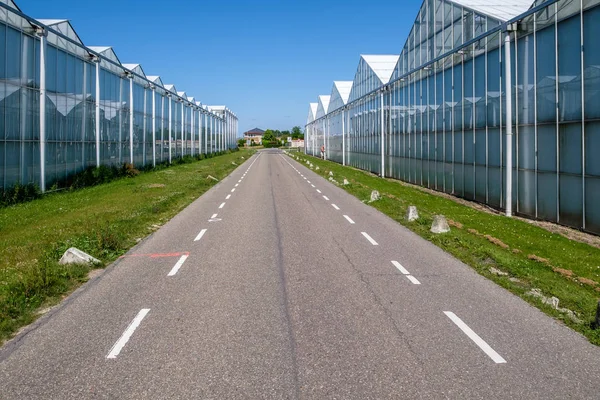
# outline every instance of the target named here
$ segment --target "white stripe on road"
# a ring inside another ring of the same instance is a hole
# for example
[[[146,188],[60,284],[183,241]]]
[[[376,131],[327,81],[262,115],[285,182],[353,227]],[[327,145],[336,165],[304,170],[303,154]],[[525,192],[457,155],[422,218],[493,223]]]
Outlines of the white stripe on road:
[[[169,273],[168,276],[174,276],[178,271],[181,267],[188,257],[188,255],[183,255],[178,261]]]
[[[234,187],[231,191],[231,193],[235,192],[236,189]]]
[[[416,285],[420,285],[421,283],[413,276],[409,275],[405,276],[414,284]]]
[[[365,232],[361,232],[364,237],[373,245],[375,246],[379,244],[369,235]]]
[[[219,209],[222,209],[225,205],[227,203],[223,202],[219,207]]]
[[[213,219],[217,217],[219,215],[217,214],[213,214],[211,217],[211,219]]]
[[[397,261],[391,261],[394,266],[403,274],[406,275],[410,275],[410,273]]]
[[[231,194],[229,194],[226,196],[226,200],[229,200],[231,198]]]
[[[333,204],[332,203],[332,207],[337,210],[341,210],[340,209],[337,205]]]
[[[443,313],[450,318],[460,329],[496,363],[506,363],[506,361],[470,328],[457,316],[452,312],[446,311]]]
[[[317,187],[313,184],[310,185],[314,188]]]
[[[311,184],[311,182],[309,181],[306,182],[309,184]]]
[[[322,193],[319,189],[315,190],[319,193]]]
[[[323,195],[323,198],[327,201],[329,201],[329,198],[327,196]]]
[[[237,183],[236,182],[235,187],[238,187],[239,185],[239,183]]]
[[[242,180],[241,179],[237,182],[240,183],[241,183]]]
[[[193,240],[195,241],[199,241],[203,236],[206,233],[207,229],[202,229],[195,239]],[[212,219],[216,218],[217,214],[215,214],[210,218]]]
[[[355,224],[355,223],[349,216],[345,215],[344,214],[344,218],[351,224]]]
[[[148,313],[149,313],[150,309],[141,309],[134,319],[129,325],[117,342],[113,346],[109,353],[106,357],[108,359],[115,359],[129,340],[137,328]]]

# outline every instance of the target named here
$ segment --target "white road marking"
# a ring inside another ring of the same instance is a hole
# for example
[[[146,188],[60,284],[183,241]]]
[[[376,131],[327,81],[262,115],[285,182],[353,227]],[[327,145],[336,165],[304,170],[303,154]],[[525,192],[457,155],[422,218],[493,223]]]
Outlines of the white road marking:
[[[219,209],[222,209],[225,205],[227,203],[223,202],[219,207]]]
[[[309,184],[311,184],[311,182],[309,181],[306,182]]]
[[[344,218],[351,224],[355,224],[355,223],[348,215],[344,215]]]
[[[139,311],[139,312],[127,328],[119,339],[114,345],[106,357],[108,359],[115,359],[129,340],[137,328],[148,313],[149,313],[150,309],[143,309]]]
[[[361,232],[364,237],[373,245],[375,246],[379,244],[369,235],[365,232]]]
[[[237,183],[236,182],[235,187],[238,187],[239,185],[239,183]]]
[[[310,185],[314,188],[317,187],[313,184]]]
[[[235,192],[236,189],[234,187],[231,191],[231,193]]]
[[[322,193],[319,189],[315,190],[319,193]]]
[[[410,275],[410,273],[397,261],[391,261],[394,266],[403,274],[406,275]]]
[[[169,273],[168,276],[174,276],[178,271],[181,267],[188,257],[188,255],[183,255],[178,261]]]
[[[226,196],[226,200],[229,200],[231,198],[231,194],[229,194]]]
[[[450,318],[460,329],[496,363],[506,363],[506,361],[482,339],[457,316],[452,312],[446,311],[443,313]]]
[[[337,210],[341,210],[340,209],[337,205],[333,204],[332,203],[332,207]]]
[[[219,215],[217,214],[213,214],[211,217],[211,219],[215,218]]]
[[[303,176],[304,180],[308,180],[306,179],[308,178],[304,177]]]
[[[199,241],[203,236],[206,233],[207,229],[202,229],[195,239],[193,240],[195,241]],[[212,218],[210,219],[212,219],[216,218],[217,214],[214,214]]]
[[[329,201],[329,198],[327,196],[323,195],[323,198],[327,201]]]
[[[239,183],[241,183],[242,182],[241,178],[238,182]]]
[[[411,275],[407,275],[406,277],[414,284],[416,285],[420,285],[421,284],[415,277]]]

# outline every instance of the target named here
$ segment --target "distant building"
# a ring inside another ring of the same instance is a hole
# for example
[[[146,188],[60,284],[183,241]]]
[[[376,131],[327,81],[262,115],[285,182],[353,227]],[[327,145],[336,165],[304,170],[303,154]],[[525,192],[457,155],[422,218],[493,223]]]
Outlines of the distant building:
[[[262,144],[262,138],[265,132],[264,130],[258,128],[254,128],[254,129],[248,131],[244,133],[244,141],[245,139],[247,145],[251,144],[252,140],[254,140],[254,143],[258,145]]]

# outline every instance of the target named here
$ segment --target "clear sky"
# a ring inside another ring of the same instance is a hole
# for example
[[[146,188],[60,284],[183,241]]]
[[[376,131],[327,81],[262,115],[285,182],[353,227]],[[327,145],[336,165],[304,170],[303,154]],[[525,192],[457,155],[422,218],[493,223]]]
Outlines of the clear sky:
[[[140,63],[147,75],[160,75],[165,84],[172,84],[207,105],[226,105],[236,113],[240,121],[240,134],[254,127],[286,130],[298,125],[304,128],[310,102],[316,102],[319,94],[330,94],[334,80],[352,80],[361,54],[399,54],[423,0],[249,0],[211,1],[173,0],[169,1],[143,0],[15,0],[23,12],[35,18],[69,19],[84,43],[89,46],[113,46],[122,63]]]

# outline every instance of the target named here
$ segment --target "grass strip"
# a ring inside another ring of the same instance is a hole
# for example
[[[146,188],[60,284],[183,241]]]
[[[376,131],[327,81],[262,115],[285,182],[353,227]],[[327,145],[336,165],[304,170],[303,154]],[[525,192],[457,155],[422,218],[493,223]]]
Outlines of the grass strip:
[[[252,155],[254,150],[242,151],[143,173],[135,177],[121,179],[97,186],[47,195],[37,200],[0,209],[0,343],[11,336],[21,327],[30,323],[40,315],[39,309],[55,304],[87,280],[90,270],[108,265],[145,237],[157,229],[217,183],[209,175],[221,180]],[[57,263],[68,247],[76,247],[98,258],[102,262],[95,266],[64,266]]]
[[[565,237],[519,219],[507,217],[460,204],[456,201],[392,179],[383,179],[367,172],[302,154],[291,154],[306,166],[307,160],[314,165],[313,171],[328,179],[330,170],[339,186],[362,201],[368,201],[373,190],[379,191],[382,199],[369,204],[422,237],[432,242],[473,268],[479,273],[587,337],[592,344],[600,345],[600,329],[594,330],[592,326],[600,294],[600,249]],[[444,215],[450,222],[452,232],[438,235],[429,232],[433,217],[438,214]],[[414,222],[405,221],[406,209],[412,205],[417,206],[420,218]],[[553,296],[559,300],[558,307],[550,301]],[[344,178],[349,181],[349,185],[343,185]]]

